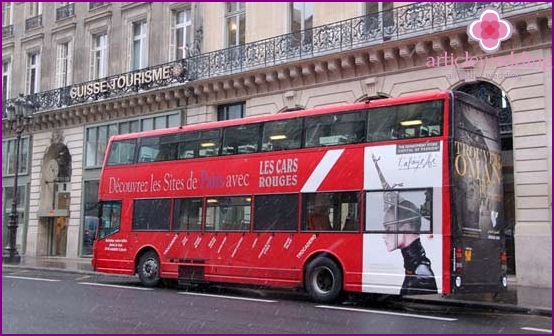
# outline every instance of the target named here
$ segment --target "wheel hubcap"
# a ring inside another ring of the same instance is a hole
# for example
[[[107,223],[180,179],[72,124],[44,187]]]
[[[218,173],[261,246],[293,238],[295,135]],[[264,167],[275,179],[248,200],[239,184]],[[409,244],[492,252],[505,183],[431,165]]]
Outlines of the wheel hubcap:
[[[156,261],[152,259],[150,259],[146,261],[143,267],[144,274],[149,278],[151,279],[156,277],[158,273],[158,266]]]
[[[329,268],[325,267],[321,267],[316,270],[313,280],[313,287],[319,292],[323,294],[329,293],[332,289],[335,281],[334,276],[332,272]]]

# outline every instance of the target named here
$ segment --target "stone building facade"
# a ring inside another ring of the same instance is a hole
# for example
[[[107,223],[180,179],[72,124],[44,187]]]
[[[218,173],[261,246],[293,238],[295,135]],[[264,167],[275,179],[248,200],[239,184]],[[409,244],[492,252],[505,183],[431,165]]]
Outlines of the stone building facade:
[[[101,164],[108,136],[113,134],[293,110],[429,91],[460,89],[473,94],[502,110],[503,156],[508,219],[512,222],[509,238],[511,269],[517,276],[518,284],[551,287],[552,243],[552,146],[552,80],[551,3],[155,3],[13,3],[3,3],[3,101],[12,99],[20,92],[37,104],[31,129],[23,134],[20,161],[18,212],[20,216],[17,240],[20,253],[31,256],[90,257],[90,233],[94,228],[95,205]],[[493,7],[514,27],[512,36],[494,54],[485,54],[467,34],[467,25],[477,18],[485,6]],[[3,117],[3,233],[9,216],[14,179],[14,134]],[[448,62],[450,56],[474,60],[456,65]]]

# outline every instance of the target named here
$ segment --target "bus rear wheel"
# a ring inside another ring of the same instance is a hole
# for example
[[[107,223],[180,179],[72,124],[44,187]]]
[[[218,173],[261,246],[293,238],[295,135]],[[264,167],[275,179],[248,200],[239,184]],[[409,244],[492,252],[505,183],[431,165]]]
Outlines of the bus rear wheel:
[[[152,251],[148,251],[141,256],[139,260],[137,271],[140,280],[142,284],[146,287],[154,287],[158,286],[161,280],[160,275],[160,262],[158,257],[156,253]]]
[[[310,262],[306,268],[305,279],[305,287],[312,300],[323,303],[329,303],[334,302],[338,299],[342,292],[342,283],[343,281],[342,272],[339,266],[332,260],[326,257],[318,257]]]

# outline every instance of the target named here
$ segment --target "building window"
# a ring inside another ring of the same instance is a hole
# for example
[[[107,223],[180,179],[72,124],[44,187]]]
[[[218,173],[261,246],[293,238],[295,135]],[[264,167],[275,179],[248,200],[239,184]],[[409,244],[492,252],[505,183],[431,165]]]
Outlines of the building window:
[[[26,78],[26,91],[25,89],[26,94],[34,94],[39,91],[40,73],[40,52],[36,52],[32,53],[27,53]]]
[[[16,139],[10,139],[2,142],[2,176],[15,175],[16,149]],[[29,161],[29,144],[30,142],[29,137],[22,137],[20,145],[19,162],[19,174],[27,174]]]
[[[106,125],[94,126],[86,128],[85,161],[85,168],[96,168],[101,166],[105,155],[109,138],[113,135],[141,131],[180,126],[180,113],[173,112],[168,114],[154,117],[149,117],[136,120],[128,120]]]
[[[297,48],[302,45],[311,46],[312,42],[312,32],[311,28],[313,27],[313,3],[309,2],[292,2],[290,5],[290,24],[291,40],[289,44],[291,48]]]
[[[394,2],[365,2],[366,27],[367,31],[374,31],[383,29],[383,34],[392,34],[387,30],[394,26],[394,18],[393,14]]]
[[[17,205],[18,222],[19,226],[17,230],[16,244],[19,251],[24,250],[22,246],[26,239],[25,235],[27,231],[26,226],[27,224],[26,213],[25,209],[27,204],[27,190],[26,186],[18,186],[17,195],[18,200]],[[3,212],[2,221],[2,246],[8,246],[8,230],[7,225],[10,219],[9,216],[11,212],[11,208],[13,201],[14,186],[3,188],[2,208]]]
[[[13,11],[12,13],[13,7],[13,2],[2,2],[2,26],[5,27],[13,24],[12,20],[13,16]]]
[[[93,181],[85,181],[84,184],[83,209],[84,217],[82,224],[83,225],[82,232],[82,240],[81,255],[92,255],[92,247],[98,223],[98,195],[99,183],[98,179]]]
[[[28,4],[28,18],[30,18],[38,16],[42,14],[42,2],[31,2],[29,3]]]
[[[25,29],[26,31],[37,28],[42,26],[42,3],[40,2],[30,2],[32,3],[28,3],[27,10],[27,17],[25,21]]]
[[[75,15],[75,7],[74,2],[60,2],[58,3],[58,7],[56,10],[56,20],[60,20],[71,17]]]
[[[11,60],[5,60],[7,61],[3,61],[2,70],[3,75],[2,86],[2,97],[5,101],[6,100],[10,98],[11,80]]]
[[[313,2],[290,2],[291,19],[290,32],[298,32],[309,29],[313,27]]]
[[[133,35],[132,48],[132,53],[131,70],[137,70],[146,67],[147,63],[147,26],[146,21],[141,21],[137,22],[134,22],[132,26]]]
[[[100,34],[96,34],[92,36],[91,58],[90,75],[91,80],[102,78],[107,76],[108,55],[107,52],[107,33],[102,33]]]
[[[171,52],[171,60],[176,60],[184,58],[187,56],[187,50],[189,49],[193,39],[192,34],[192,28],[191,13],[190,9],[186,9],[182,10],[174,11],[173,14],[171,32],[171,44],[170,48]]]
[[[225,3],[226,7],[226,12],[225,16],[226,24],[227,47],[241,45],[245,43],[245,2],[228,2],[230,3]]]
[[[56,76],[56,87],[64,87],[71,84],[70,78],[71,66],[71,46],[70,42],[65,42],[57,45],[57,53]]]
[[[246,103],[242,102],[240,103],[230,104],[218,106],[218,114],[217,118],[218,121],[225,120],[244,118],[245,114],[245,104]]]
[[[97,8],[109,5],[112,2],[90,2],[89,5],[89,10],[93,10]]]
[[[106,125],[91,127],[86,130],[86,167],[101,166],[106,150],[109,137],[117,134],[117,127],[115,123],[110,125]]]

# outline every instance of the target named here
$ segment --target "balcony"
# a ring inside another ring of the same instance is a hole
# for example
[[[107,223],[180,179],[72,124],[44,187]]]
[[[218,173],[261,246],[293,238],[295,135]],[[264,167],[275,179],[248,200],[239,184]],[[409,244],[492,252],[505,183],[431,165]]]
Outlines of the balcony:
[[[13,25],[7,25],[2,27],[2,37],[5,38],[12,37],[13,35]]]
[[[333,23],[294,33],[282,35],[271,38],[191,57],[187,68],[193,79],[202,79],[245,71],[328,54],[381,44],[388,41],[401,40],[467,26],[469,22],[476,19],[483,8],[494,7],[505,17],[541,9],[551,8],[551,3],[502,2],[438,3],[424,2],[395,8],[385,12],[377,13]]]
[[[28,31],[33,29],[38,28],[42,26],[42,15],[43,14],[39,15],[26,19],[25,26],[25,30]]]
[[[35,94],[29,98],[37,104],[39,111],[68,107],[72,105],[94,102],[99,100],[124,96],[158,88],[182,84],[201,79],[209,79],[214,77],[235,74],[266,67],[286,64],[291,62],[373,46],[377,46],[390,41],[398,41],[442,32],[458,28],[465,28],[469,22],[476,19],[481,10],[486,7],[495,7],[504,18],[516,15],[551,9],[551,3],[545,2],[536,3],[528,2],[437,3],[423,2],[395,8],[385,13],[375,13],[325,25],[302,31],[278,36],[208,53],[193,55],[180,60],[158,65],[132,72],[120,74],[97,80]],[[110,88],[107,83],[115,83],[128,77],[133,78],[142,71],[157,71],[171,67],[171,75],[167,78],[125,87]],[[99,82],[106,82],[105,90],[101,93],[84,97],[71,96],[71,90],[75,87],[93,86]],[[95,8],[109,3],[90,3],[91,8]]]
[[[72,17],[75,15],[75,3],[71,3],[67,5],[56,9],[56,20],[62,20],[67,18]]]
[[[90,2],[89,5],[89,10],[93,10],[100,7],[110,4],[110,2]]]

